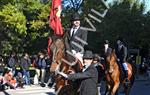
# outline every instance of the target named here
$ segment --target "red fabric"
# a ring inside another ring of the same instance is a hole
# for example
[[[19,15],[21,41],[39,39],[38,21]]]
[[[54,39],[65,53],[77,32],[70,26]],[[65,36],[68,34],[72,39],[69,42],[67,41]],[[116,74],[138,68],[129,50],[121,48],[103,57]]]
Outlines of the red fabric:
[[[32,65],[34,67],[36,67],[36,60],[34,58]]]
[[[15,79],[11,79],[10,82],[10,84],[15,85],[16,84],[16,80]]]
[[[61,0],[52,0],[52,5],[51,9],[49,23],[50,21],[49,25],[53,30],[55,35],[62,36],[64,34],[62,26],[60,17],[57,17],[56,15],[58,6],[61,6]]]
[[[49,36],[48,41],[48,43],[47,52],[50,57],[51,52],[50,47],[52,43],[52,40]]]

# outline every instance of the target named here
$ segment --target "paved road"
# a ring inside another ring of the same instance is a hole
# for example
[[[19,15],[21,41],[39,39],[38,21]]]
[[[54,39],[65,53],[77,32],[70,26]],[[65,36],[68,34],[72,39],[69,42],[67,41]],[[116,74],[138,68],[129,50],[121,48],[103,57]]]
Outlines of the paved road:
[[[43,87],[45,88],[38,86],[33,85],[31,86],[25,86],[25,88],[23,89],[18,89],[14,90],[10,89],[5,91],[6,92],[0,92],[0,95],[54,95],[54,89],[51,89],[47,87]],[[131,91],[131,94],[129,95],[150,95],[150,81],[146,80],[136,80]],[[102,89],[102,94],[104,91],[104,85],[101,86],[103,86]],[[122,94],[120,90],[119,95],[124,95],[123,92]]]
[[[144,78],[138,80],[136,80],[135,83],[134,83],[130,93],[130,95],[150,95],[150,80],[148,80]],[[105,86],[104,85],[106,84],[102,83],[101,91],[101,95],[104,95],[105,90]],[[119,93],[118,95],[125,95],[123,92],[123,90],[120,86]]]
[[[16,90],[11,89],[1,92],[0,91],[0,95],[54,95],[54,89],[51,89],[47,87],[41,87],[37,85],[32,85],[30,86],[26,86],[22,89],[17,88]]]
[[[136,82],[133,86],[132,90],[131,91],[131,95],[150,95],[150,81],[140,81]]]

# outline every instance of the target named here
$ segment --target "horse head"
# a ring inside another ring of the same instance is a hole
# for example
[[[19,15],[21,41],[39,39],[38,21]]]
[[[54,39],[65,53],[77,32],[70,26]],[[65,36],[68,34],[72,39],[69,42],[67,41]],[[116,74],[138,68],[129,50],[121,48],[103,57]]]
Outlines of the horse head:
[[[64,72],[68,72],[66,70],[70,69],[68,70],[74,70],[76,72],[81,71],[82,67],[81,63],[82,64],[72,53],[68,51],[69,50],[65,51],[66,49],[66,43],[65,41],[66,37],[64,37],[62,38],[57,39],[54,41],[53,42],[50,48],[51,48],[52,54],[52,62],[50,70],[52,72],[57,72],[58,70],[58,69],[62,71],[63,70],[64,70],[66,71]]]
[[[114,61],[116,62],[117,61],[117,57],[115,51],[115,50],[114,48],[111,54],[111,61],[115,62]]]
[[[110,54],[106,57],[106,63],[109,74],[110,72],[111,74],[118,65],[117,64],[117,58],[115,53],[115,49],[113,49]]]
[[[110,53],[111,54],[107,56],[106,61],[107,61],[106,63],[108,67],[108,73],[106,75],[107,87],[107,91],[105,92],[110,94],[108,95],[116,95],[117,91],[119,87],[119,84],[122,83],[124,88],[125,95],[129,95],[129,93],[134,81],[133,70],[132,65],[127,62],[128,68],[128,78],[131,83],[130,82],[130,86],[128,86],[124,83],[126,82],[124,78],[123,80],[121,77],[122,75],[122,71],[120,65],[121,64],[118,64],[117,56],[116,55],[115,50],[114,50]]]
[[[57,39],[54,41],[53,42],[50,48],[52,52],[51,51],[52,57],[51,55],[52,61],[52,63],[50,68],[50,72],[55,72],[58,68],[59,64],[60,65],[62,57],[63,59],[64,53],[64,43],[63,39]]]

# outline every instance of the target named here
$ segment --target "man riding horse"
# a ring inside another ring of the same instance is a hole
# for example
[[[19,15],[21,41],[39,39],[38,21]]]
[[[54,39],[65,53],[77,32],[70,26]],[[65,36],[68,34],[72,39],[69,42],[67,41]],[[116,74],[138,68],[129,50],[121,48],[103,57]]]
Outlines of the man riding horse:
[[[83,41],[78,40],[80,39],[84,41],[85,43],[87,40],[87,31],[84,30],[80,28],[80,18],[78,13],[76,13],[72,15],[71,18],[71,28],[67,29],[66,34],[67,32],[67,39],[65,41],[66,49],[72,52],[73,55],[74,53],[75,57],[76,57],[80,60],[83,65],[83,63],[82,58],[84,53],[84,49],[83,51],[85,44],[81,42]]]
[[[106,63],[107,62],[106,58],[111,54],[112,50],[112,48],[110,48],[110,44],[108,40],[104,40],[103,47],[103,53],[102,54],[104,55],[102,55],[104,59],[104,62],[102,63]],[[103,64],[105,68],[103,69],[108,69],[108,66],[105,64]]]
[[[109,54],[110,56],[110,54],[112,51],[112,50],[109,45],[109,41],[107,40],[105,40],[104,43],[104,55],[106,58]]]
[[[123,69],[126,80],[127,81],[128,81],[127,76],[128,78],[128,67],[126,62],[127,56],[127,48],[123,39],[124,38],[119,37],[116,42],[117,44],[115,48],[117,59],[118,57],[118,60],[119,66],[120,64]]]

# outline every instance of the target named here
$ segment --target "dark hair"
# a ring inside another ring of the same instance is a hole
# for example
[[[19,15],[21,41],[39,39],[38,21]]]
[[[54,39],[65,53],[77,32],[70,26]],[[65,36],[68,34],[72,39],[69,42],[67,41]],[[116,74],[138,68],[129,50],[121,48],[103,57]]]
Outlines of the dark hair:
[[[71,15],[71,17],[70,21],[80,20],[80,17],[79,13],[75,13]]]
[[[110,41],[106,40],[105,39],[104,44],[109,44],[109,42]]]
[[[120,36],[119,36],[116,41],[117,42],[118,40],[122,41],[120,42],[126,46],[127,44],[124,38]]]
[[[10,56],[11,58],[12,55],[16,55],[16,52],[15,51],[11,51]]]
[[[98,54],[94,54],[93,59],[95,61],[100,61],[100,56]]]

